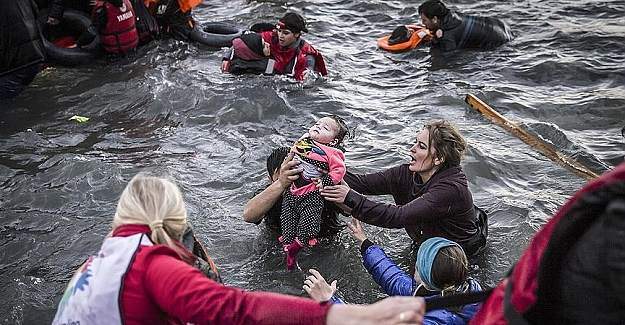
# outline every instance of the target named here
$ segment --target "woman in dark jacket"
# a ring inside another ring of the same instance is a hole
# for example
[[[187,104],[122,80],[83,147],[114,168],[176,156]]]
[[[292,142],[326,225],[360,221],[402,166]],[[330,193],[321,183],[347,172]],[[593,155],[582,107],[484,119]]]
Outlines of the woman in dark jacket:
[[[485,213],[474,205],[465,174],[460,166],[461,157],[466,147],[466,142],[454,126],[445,121],[429,123],[417,134],[416,141],[410,150],[411,162],[380,172],[360,175],[347,172],[344,179],[346,184],[322,187],[321,193],[327,201],[343,205],[358,220],[381,227],[390,228],[405,228],[410,237],[418,244],[431,237],[444,237],[459,243],[469,256],[474,255],[486,245],[487,226]],[[388,195],[393,195],[396,205],[374,202],[363,195]]]

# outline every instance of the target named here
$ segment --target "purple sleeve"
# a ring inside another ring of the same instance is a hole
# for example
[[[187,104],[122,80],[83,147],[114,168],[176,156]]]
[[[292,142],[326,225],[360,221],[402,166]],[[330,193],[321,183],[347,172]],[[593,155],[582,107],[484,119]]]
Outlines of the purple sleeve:
[[[381,195],[392,194],[391,190],[393,187],[393,181],[399,177],[399,170],[402,166],[397,166],[380,172],[365,174],[355,174],[347,172],[344,178],[345,182],[355,191],[367,195]]]
[[[445,216],[449,215],[453,201],[458,196],[455,188],[451,185],[444,182],[440,182],[432,185],[426,193],[406,204],[400,206],[392,204],[378,203],[370,200],[364,196],[352,190],[350,190],[345,200],[345,204],[352,209],[352,215],[358,219],[369,224],[389,228],[401,228],[426,222],[430,222]]]

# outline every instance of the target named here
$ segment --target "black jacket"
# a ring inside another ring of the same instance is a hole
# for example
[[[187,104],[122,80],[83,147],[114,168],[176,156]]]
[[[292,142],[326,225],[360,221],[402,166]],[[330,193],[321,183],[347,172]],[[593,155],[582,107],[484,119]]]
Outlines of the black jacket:
[[[561,268],[558,287],[560,289],[557,296],[559,297],[556,319],[563,324],[623,324],[625,320],[625,202],[621,199],[620,203],[616,203],[613,209],[621,213],[603,214],[578,241],[569,243],[572,247],[568,253]]]
[[[41,38],[42,38],[36,17],[37,15],[37,8],[35,3],[30,0],[4,0],[0,2],[0,76],[10,73],[16,70],[24,68],[45,61],[45,50]]]
[[[432,45],[444,52],[467,48],[488,49],[499,46],[511,40],[513,36],[509,26],[501,20],[494,18],[463,15],[451,11],[442,18],[441,29],[444,35],[440,38],[433,37]]]

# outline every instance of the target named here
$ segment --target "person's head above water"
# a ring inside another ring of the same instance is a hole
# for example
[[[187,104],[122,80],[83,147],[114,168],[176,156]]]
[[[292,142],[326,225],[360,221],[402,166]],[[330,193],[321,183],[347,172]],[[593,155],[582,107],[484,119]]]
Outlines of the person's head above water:
[[[437,121],[425,125],[423,129],[417,133],[416,140],[410,151],[411,163],[410,161],[409,169],[414,172],[421,173],[434,172],[439,169],[448,167],[459,166],[463,154],[466,149],[466,142],[455,126],[447,121]]]
[[[146,225],[150,227],[151,233],[150,238],[156,244],[164,244],[176,251],[184,260],[190,255],[179,243],[187,226],[187,213],[181,192],[173,182],[163,178],[151,176],[143,173],[139,173],[131,179],[120,196],[113,222],[113,228],[123,225],[130,224]]]
[[[415,278],[418,283],[420,279],[427,289],[437,291],[452,291],[467,280],[468,272],[468,261],[466,255],[460,245],[453,241],[440,237],[432,237],[425,241],[421,244],[417,253]]]
[[[237,57],[247,61],[259,60],[270,55],[270,47],[268,43],[264,41],[260,35],[256,33],[252,32],[242,34],[239,38],[235,38],[232,42],[234,53]]]
[[[308,134],[311,139],[324,144],[329,144],[335,146],[341,144],[348,133],[349,132],[346,124],[342,118],[336,115],[329,115],[331,116],[324,117],[320,119],[312,126],[308,129]]]
[[[280,147],[273,150],[267,158],[266,163],[268,176],[271,181],[275,181],[278,178],[281,165],[284,161],[290,151],[290,147]]]
[[[448,14],[449,10],[444,3],[439,0],[427,0],[418,7],[418,12],[420,16],[422,22],[424,26],[428,29],[433,32],[440,28],[443,17]]]
[[[300,15],[296,13],[292,12],[288,12],[280,19],[276,26],[277,33],[280,46],[287,47],[294,43],[300,37],[302,32],[308,32],[305,19]]]

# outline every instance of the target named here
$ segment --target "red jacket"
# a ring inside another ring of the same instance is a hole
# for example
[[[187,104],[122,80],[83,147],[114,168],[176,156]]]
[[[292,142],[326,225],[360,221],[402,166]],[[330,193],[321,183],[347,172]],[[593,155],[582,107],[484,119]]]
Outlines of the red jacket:
[[[121,54],[126,53],[136,48],[138,44],[139,38],[135,25],[135,12],[129,0],[123,0],[122,7],[118,7],[106,1],[97,1],[94,10],[94,19],[99,10],[105,9],[106,17],[106,25],[100,28],[101,42],[105,51],[109,53]]]
[[[553,282],[545,283],[539,283],[539,278],[544,271],[561,270],[560,265],[544,266],[555,261],[548,259],[543,260],[546,251],[551,248],[553,236],[563,239],[559,244],[564,247],[572,247],[577,239],[569,236],[563,237],[570,234],[572,227],[569,223],[567,230],[560,225],[576,216],[569,215],[569,211],[582,198],[588,194],[594,192],[603,187],[625,180],[625,163],[589,183],[580,190],[559,209],[555,216],[548,221],[534,237],[516,264],[510,276],[501,281],[472,320],[470,324],[495,324],[500,325],[511,324],[530,323],[524,316],[533,309],[545,296],[539,297],[541,288],[553,287]],[[589,225],[595,218],[588,220],[573,219],[575,223],[582,223],[583,229],[588,229]],[[555,306],[549,308],[550,315],[541,316],[550,316],[556,314]],[[558,303],[552,301],[553,305]]]
[[[308,68],[306,57],[310,55],[315,57],[315,64],[314,71],[318,72],[323,76],[327,75],[327,71],[323,57],[318,51],[304,40],[301,40],[300,46],[291,48],[292,47],[284,47],[280,46],[276,32],[272,31],[266,31],[259,34],[270,44],[271,56],[276,61],[274,65],[274,70],[278,74],[284,74],[291,75],[297,80],[302,80],[304,77],[304,71]]]
[[[180,260],[174,251],[163,245],[141,246],[124,278],[121,293],[121,315],[125,324],[169,324],[173,323],[216,324],[324,324],[330,304],[321,304],[309,299],[264,292],[248,292],[222,285],[209,279],[198,270]],[[130,236],[141,232],[150,233],[149,227],[142,225],[127,225],[118,227],[112,236]]]

